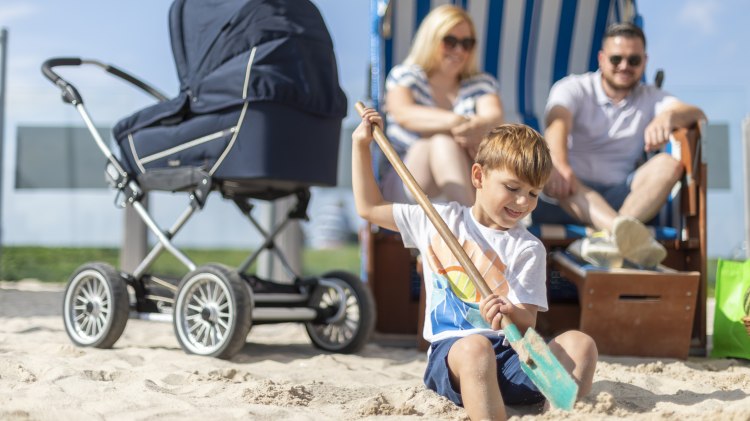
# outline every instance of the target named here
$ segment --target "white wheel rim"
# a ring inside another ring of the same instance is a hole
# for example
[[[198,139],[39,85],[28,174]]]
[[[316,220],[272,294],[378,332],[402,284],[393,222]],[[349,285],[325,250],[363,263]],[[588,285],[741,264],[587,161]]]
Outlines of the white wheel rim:
[[[194,354],[207,355],[215,352],[225,345],[230,339],[235,323],[235,310],[228,287],[216,275],[208,273],[200,273],[189,279],[181,289],[179,296],[175,315],[179,331],[185,346]]]
[[[333,281],[338,283],[341,288],[345,293],[343,298],[336,288],[319,286],[326,289],[321,294],[317,306],[321,309],[325,309],[335,307],[344,306],[344,312],[336,311],[343,315],[335,320],[328,320],[326,324],[315,324],[311,326],[318,340],[322,343],[333,349],[340,348],[348,344],[357,333],[360,322],[360,308],[356,297],[350,287],[344,283],[337,281]]]
[[[65,298],[65,322],[69,333],[74,336],[79,343],[86,345],[92,344],[99,340],[109,329],[112,322],[112,315],[113,307],[111,287],[102,274],[95,270],[86,270],[79,273],[71,282]]]

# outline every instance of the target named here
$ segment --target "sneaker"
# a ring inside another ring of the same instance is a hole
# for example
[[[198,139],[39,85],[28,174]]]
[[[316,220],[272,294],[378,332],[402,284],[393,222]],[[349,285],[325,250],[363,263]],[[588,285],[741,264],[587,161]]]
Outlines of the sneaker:
[[[646,226],[638,219],[627,216],[620,216],[615,219],[612,231],[614,243],[624,258],[638,265],[645,267],[655,267],[665,259],[667,254],[666,248],[654,239]]]
[[[592,236],[576,240],[567,248],[568,252],[597,267],[612,268],[621,268],[623,263],[623,258],[619,250],[611,241],[608,237],[596,233]]]

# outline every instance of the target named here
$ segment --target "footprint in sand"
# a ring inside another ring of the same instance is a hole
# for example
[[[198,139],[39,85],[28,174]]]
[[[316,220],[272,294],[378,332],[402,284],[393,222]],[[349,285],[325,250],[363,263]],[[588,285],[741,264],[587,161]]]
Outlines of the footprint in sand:
[[[87,380],[100,381],[108,382],[114,380],[120,376],[120,373],[116,371],[112,372],[103,370],[83,370],[81,377]]]
[[[23,382],[26,383],[32,383],[37,381],[36,375],[21,364],[11,361],[6,362],[0,362],[0,378]]]
[[[285,384],[278,384],[270,380],[264,380],[253,387],[245,390],[243,394],[243,399],[249,403],[265,405],[298,406],[308,406],[314,397],[312,393],[303,385]]]

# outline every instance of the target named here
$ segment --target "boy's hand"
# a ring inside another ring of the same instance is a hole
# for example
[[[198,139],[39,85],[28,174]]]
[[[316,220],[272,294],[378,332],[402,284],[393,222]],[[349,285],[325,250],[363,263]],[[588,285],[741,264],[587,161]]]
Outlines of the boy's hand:
[[[368,145],[373,139],[373,135],[372,133],[373,127],[371,126],[376,125],[382,128],[382,119],[378,112],[371,108],[366,108],[362,116],[362,120],[352,134],[353,143],[358,144],[363,144]]]
[[[495,294],[491,294],[483,298],[480,302],[479,306],[480,312],[483,317],[491,326],[492,330],[497,330],[501,329],[501,321],[504,315],[512,315],[515,306],[504,297]]]

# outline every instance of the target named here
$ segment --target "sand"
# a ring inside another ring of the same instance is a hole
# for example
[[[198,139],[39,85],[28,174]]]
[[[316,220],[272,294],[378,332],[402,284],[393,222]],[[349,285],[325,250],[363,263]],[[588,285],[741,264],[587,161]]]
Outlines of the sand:
[[[187,355],[181,350],[170,323],[129,319],[124,334],[111,350],[75,347],[66,335],[61,316],[62,286],[26,281],[18,283],[0,282],[0,420],[69,420],[92,419],[125,420],[215,420],[238,419],[267,420],[467,420],[464,410],[424,388],[421,380],[426,358],[417,348],[386,346],[382,340],[370,343],[356,356],[324,353],[312,347],[302,325],[292,324],[254,326],[244,347],[231,361]],[[750,420],[750,362],[744,360],[691,358],[686,361],[666,359],[620,358],[603,356],[598,366],[592,393],[568,413],[555,410],[544,413],[537,407],[509,407],[509,416],[526,420],[600,420],[625,418],[639,420]]]

